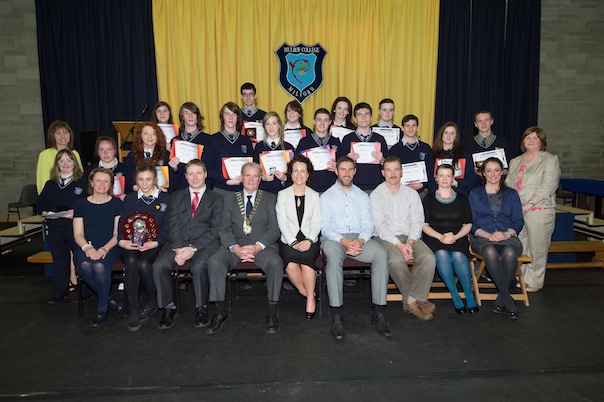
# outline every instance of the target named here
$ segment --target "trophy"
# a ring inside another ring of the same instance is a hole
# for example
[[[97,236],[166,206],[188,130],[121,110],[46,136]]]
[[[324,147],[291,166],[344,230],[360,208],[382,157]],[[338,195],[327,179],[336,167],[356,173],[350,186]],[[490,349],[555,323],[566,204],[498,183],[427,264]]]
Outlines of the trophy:
[[[149,241],[155,241],[158,236],[158,228],[153,215],[142,212],[135,212],[126,218],[122,224],[122,231],[124,239],[131,240],[132,243],[142,246]]]

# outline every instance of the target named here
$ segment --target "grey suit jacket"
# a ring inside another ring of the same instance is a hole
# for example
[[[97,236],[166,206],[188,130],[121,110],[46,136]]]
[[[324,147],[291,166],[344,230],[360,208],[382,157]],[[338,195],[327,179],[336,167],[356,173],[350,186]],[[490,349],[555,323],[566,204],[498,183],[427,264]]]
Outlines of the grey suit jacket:
[[[560,175],[560,170],[559,161],[557,156],[545,151],[540,151],[526,168],[524,172],[522,186],[518,192],[522,203],[526,203],[534,195],[540,196],[544,199],[534,205],[538,208],[552,208],[556,206],[556,198],[555,193],[559,185]],[[520,155],[510,161],[506,183],[507,186],[516,189],[515,185],[520,168],[522,164],[524,155]]]
[[[174,192],[171,197],[171,201],[168,208],[168,241],[167,246],[174,248],[178,248],[186,246],[190,244],[201,250],[210,246],[219,247],[219,233],[223,212],[223,197],[219,194],[207,189],[201,199],[194,217],[191,216],[191,200],[188,186],[187,188]]]
[[[253,244],[260,242],[267,248],[275,243],[279,239],[280,234],[276,216],[276,197],[274,194],[260,190],[258,191],[255,202],[257,206],[255,214],[251,222],[252,232],[250,235],[245,235],[243,231],[243,218],[236,196],[237,192],[225,199],[221,230],[220,231],[220,241],[222,246],[229,247],[235,245],[243,246]]]

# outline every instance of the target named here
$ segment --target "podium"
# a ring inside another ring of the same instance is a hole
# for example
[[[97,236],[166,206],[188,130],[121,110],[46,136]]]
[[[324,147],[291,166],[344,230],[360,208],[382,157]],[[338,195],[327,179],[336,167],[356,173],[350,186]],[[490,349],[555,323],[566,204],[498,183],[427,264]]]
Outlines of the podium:
[[[128,134],[130,130],[135,123],[134,121],[113,121],[112,123],[117,132],[118,156],[119,161],[122,163],[129,153],[130,153],[131,149],[123,149],[127,139],[131,143],[133,140],[134,134],[128,138]],[[145,123],[143,122],[137,122],[134,131],[135,132]]]

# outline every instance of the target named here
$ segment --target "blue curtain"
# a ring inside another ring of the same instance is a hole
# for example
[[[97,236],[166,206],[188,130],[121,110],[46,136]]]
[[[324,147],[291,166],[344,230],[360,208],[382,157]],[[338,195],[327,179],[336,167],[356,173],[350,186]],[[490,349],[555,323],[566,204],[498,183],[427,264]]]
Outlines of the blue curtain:
[[[65,120],[75,132],[92,130],[113,130],[112,120],[135,120],[146,103],[150,109],[157,100],[157,88],[151,0],[52,0],[36,0],[36,15],[43,115],[45,128],[53,121],[58,119]]]
[[[482,109],[490,110],[495,120],[493,132],[508,138],[513,147],[519,147],[522,132],[528,127],[537,124],[539,79],[540,25],[541,0],[440,0],[439,50],[435,120],[436,129],[447,120],[455,120],[468,136],[473,134],[474,113]]]

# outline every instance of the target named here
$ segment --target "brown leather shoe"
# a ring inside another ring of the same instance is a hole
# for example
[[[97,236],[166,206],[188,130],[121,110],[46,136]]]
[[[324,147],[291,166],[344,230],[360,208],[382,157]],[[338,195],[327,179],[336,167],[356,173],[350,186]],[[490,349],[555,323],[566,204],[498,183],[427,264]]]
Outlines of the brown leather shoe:
[[[426,312],[430,314],[433,314],[436,308],[435,304],[429,301],[425,302],[420,302],[418,301],[419,306]]]
[[[411,314],[415,316],[419,319],[423,321],[429,321],[433,318],[432,314],[428,312],[423,310],[418,303],[419,302],[414,302],[410,304],[403,304],[403,309],[406,313]]]

